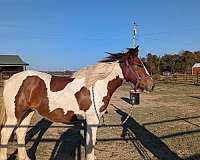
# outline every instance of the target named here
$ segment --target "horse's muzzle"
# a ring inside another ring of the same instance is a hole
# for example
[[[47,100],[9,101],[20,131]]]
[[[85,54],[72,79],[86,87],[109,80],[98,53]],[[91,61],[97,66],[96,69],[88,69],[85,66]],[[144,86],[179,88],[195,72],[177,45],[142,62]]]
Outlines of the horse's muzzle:
[[[148,79],[148,80],[141,81],[138,86],[138,88],[144,91],[148,92],[152,92],[155,86],[155,84],[153,80],[152,79]]]
[[[147,83],[146,87],[145,85],[145,90],[149,92],[152,92],[154,90],[155,84],[153,81],[153,79],[151,82]]]

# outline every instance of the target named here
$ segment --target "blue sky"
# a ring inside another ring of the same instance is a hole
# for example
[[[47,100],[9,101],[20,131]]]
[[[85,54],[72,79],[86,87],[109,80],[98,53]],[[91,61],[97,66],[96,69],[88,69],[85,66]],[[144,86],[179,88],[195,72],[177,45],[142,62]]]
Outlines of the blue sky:
[[[200,50],[200,16],[199,12],[200,0],[108,0],[0,0],[0,54],[19,54],[24,60],[30,64],[30,69],[43,70],[65,70],[69,69],[76,70],[81,67],[96,63],[97,61],[106,56],[105,52],[118,52],[132,46],[131,32],[134,19],[138,25],[138,33],[137,42],[140,47],[140,56],[143,57],[150,52],[158,55],[162,55],[166,53],[175,53],[184,50],[192,50],[190,51]]]

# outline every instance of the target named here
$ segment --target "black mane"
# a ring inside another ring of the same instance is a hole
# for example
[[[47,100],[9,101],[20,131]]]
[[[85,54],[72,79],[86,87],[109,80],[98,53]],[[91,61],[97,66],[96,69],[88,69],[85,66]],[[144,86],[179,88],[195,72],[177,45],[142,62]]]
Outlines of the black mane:
[[[138,46],[135,48],[127,48],[127,52],[117,53],[113,53],[105,52],[110,55],[108,56],[104,59],[98,62],[109,62],[120,61],[127,57],[127,56],[132,55],[137,56],[138,54]]]

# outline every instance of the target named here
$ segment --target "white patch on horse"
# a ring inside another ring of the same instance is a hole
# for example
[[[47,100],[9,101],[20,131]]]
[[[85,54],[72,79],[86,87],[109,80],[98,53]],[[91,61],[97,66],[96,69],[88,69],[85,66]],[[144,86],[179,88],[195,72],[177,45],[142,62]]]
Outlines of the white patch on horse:
[[[50,112],[56,109],[57,108],[62,108],[65,113],[70,110],[70,111],[74,111],[75,114],[81,114],[79,113],[84,111],[80,111],[78,103],[75,97],[75,93],[79,91],[84,85],[84,79],[74,79],[72,82],[68,83],[66,87],[62,90],[55,92],[50,91],[49,87],[48,89],[48,93],[49,105]]]
[[[140,61],[142,64],[145,71],[148,76],[150,76],[150,75],[144,64],[140,58]]]
[[[150,75],[146,68],[144,64],[142,65],[144,65],[144,69],[147,75],[150,76]]]

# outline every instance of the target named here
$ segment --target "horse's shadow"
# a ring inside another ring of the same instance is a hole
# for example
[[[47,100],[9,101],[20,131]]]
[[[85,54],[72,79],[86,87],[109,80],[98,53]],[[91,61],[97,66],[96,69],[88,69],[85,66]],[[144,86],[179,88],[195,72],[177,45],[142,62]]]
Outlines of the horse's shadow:
[[[126,97],[121,97],[121,99],[130,104],[132,104],[131,99]]]
[[[64,133],[63,133],[57,141],[50,158],[50,160],[66,160],[64,159],[73,160],[81,160],[81,145],[84,145],[84,139],[82,135],[80,133],[80,128],[82,128],[81,123],[77,122],[73,124],[75,125],[69,129]]]
[[[122,136],[125,136],[127,132],[128,133],[132,136],[134,136],[135,140],[132,141],[133,144],[143,159],[151,159],[149,155],[148,154],[147,150],[151,152],[157,159],[162,160],[181,160],[181,158],[174,152],[163,142],[156,136],[138,123],[136,120],[131,117],[129,117],[129,118],[123,126]],[[126,112],[124,112],[117,107],[113,105],[113,106],[116,110],[116,111],[121,117],[121,121],[123,122],[128,115]]]
[[[61,135],[56,141],[56,143],[50,157],[50,160],[60,160],[64,159],[73,160],[80,160],[81,158],[81,147],[82,143],[84,146],[84,139],[80,132],[81,126],[81,122],[75,122],[74,125]],[[31,129],[27,132],[26,139],[26,144],[31,141],[34,136],[37,135],[37,136],[38,137],[34,138],[33,145],[29,148],[27,152],[30,159],[32,160],[36,160],[36,152],[39,144],[44,141],[42,138],[45,133],[52,124],[53,123],[43,118]],[[10,155],[9,160],[15,160],[16,158],[17,150],[12,154]],[[47,138],[44,143],[50,143],[53,141]]]

